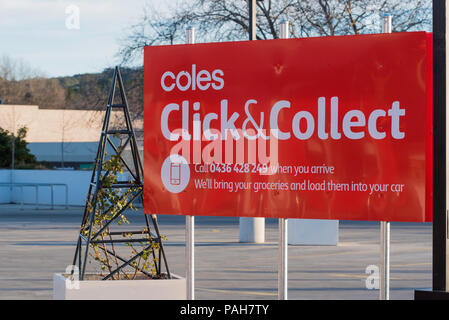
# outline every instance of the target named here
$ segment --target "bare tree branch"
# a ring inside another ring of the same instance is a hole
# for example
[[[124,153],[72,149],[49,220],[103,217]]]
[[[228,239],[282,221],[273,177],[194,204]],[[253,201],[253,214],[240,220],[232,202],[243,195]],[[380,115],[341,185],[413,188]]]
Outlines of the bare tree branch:
[[[291,33],[293,37],[327,36],[350,34],[376,33],[380,31],[381,18],[383,14],[389,14],[393,16],[393,31],[431,30],[431,0],[275,0],[257,1],[257,39],[275,39],[279,37],[278,30],[281,19],[285,19],[291,23]],[[180,2],[169,10],[170,14],[163,14],[154,7],[145,6],[143,15],[139,22],[132,26],[122,40],[122,45],[118,55],[124,64],[134,62],[142,56],[142,50],[144,46],[163,44],[183,43],[185,39],[185,28],[190,25],[196,27],[197,37],[201,42],[242,40],[247,38],[249,23],[247,0],[194,0],[186,2]]]

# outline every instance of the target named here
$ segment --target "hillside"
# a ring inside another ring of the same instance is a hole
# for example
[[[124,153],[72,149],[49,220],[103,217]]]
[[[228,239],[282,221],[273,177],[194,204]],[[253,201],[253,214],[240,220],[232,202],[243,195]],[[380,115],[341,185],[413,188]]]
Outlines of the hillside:
[[[112,80],[113,69],[109,68],[100,73],[77,74],[73,76],[53,78],[44,78],[40,77],[16,81],[0,80],[0,98],[4,104],[35,104],[44,109],[77,109],[96,110],[105,108]],[[134,117],[141,117],[143,114],[143,73],[142,68],[120,68],[125,87],[129,105]]]
[[[60,85],[64,88],[65,94],[65,103],[64,108],[69,109],[100,109],[105,107],[112,81],[113,69],[105,69],[102,73],[84,74],[80,74],[69,77],[58,78]],[[127,95],[129,106],[133,113],[141,114],[143,107],[143,73],[142,68],[135,69],[133,68],[122,68],[120,69]]]

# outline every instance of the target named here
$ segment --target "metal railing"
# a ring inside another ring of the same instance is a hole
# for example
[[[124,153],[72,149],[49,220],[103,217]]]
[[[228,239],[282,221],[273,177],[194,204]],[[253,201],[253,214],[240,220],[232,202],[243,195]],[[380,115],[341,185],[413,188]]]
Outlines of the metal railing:
[[[36,210],[40,209],[39,208],[39,187],[49,187],[51,192],[51,209],[53,210],[55,206],[54,201],[54,187],[61,186],[65,188],[65,208],[68,209],[68,185],[60,183],[0,183],[0,187],[21,188],[21,210],[23,210],[24,202],[24,188],[27,187],[35,188],[35,202]]]

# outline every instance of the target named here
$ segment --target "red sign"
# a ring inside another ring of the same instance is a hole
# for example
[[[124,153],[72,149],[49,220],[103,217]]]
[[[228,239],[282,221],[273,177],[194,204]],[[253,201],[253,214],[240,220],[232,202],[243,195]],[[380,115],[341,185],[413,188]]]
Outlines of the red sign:
[[[144,204],[146,213],[195,215],[395,221],[429,221],[431,217],[432,160],[431,129],[431,49],[428,35],[423,32],[294,39],[145,47],[144,59]]]

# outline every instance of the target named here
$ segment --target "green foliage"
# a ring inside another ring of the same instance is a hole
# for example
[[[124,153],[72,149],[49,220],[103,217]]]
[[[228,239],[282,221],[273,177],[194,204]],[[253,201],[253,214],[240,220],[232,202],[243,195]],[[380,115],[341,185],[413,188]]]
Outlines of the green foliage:
[[[10,168],[12,163],[12,145],[14,140],[14,164],[15,168],[31,168],[37,165],[36,159],[34,155],[30,154],[30,151],[27,147],[27,143],[25,139],[27,132],[27,127],[22,127],[17,131],[17,135],[13,137],[13,134],[6,130],[0,128],[0,168]]]
[[[132,188],[123,190],[119,188],[113,188],[112,185],[118,182],[117,175],[124,172],[119,156],[113,154],[110,159],[103,164],[101,179],[103,181],[102,186],[98,193],[96,206],[92,230],[92,235],[100,231],[111,218],[118,214],[120,210],[126,206],[133,196],[136,190]],[[139,257],[129,264],[132,272],[126,271],[126,268],[115,274],[112,279],[134,279],[144,271],[154,277],[156,276],[155,264],[158,260],[153,253],[159,249],[159,244],[152,239],[148,232],[147,228],[143,228],[138,236],[142,238],[148,237],[148,241],[130,242],[124,242],[127,253],[126,260],[130,259],[140,253]],[[89,253],[90,257],[98,264],[102,272],[112,272],[124,262],[116,257],[118,249],[124,250],[113,243],[92,244],[93,249]],[[112,240],[111,229],[114,223],[118,226],[126,225],[130,223],[126,216],[122,212],[118,215],[117,219],[101,232],[100,237],[103,240]],[[121,237],[127,239],[133,239],[133,233],[122,232]],[[82,234],[87,238],[89,230],[86,227],[89,223],[87,222],[82,228]],[[88,211],[90,216],[92,210],[93,204],[88,202]],[[130,204],[127,210],[138,210]]]

